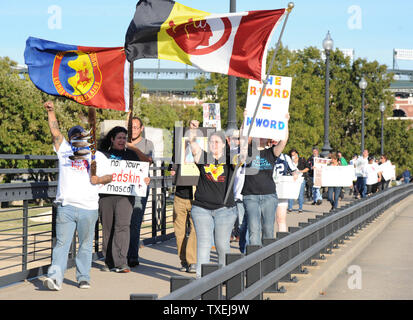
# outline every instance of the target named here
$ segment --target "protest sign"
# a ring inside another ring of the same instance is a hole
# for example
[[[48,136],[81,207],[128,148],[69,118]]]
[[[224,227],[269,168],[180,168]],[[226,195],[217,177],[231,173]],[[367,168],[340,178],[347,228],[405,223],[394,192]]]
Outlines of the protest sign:
[[[355,168],[352,166],[323,166],[320,168],[321,174],[321,186],[326,187],[348,187],[353,185],[353,181],[355,176]]]
[[[291,77],[269,76],[266,88],[261,100],[250,136],[260,138],[265,138],[277,140],[282,140],[286,138],[287,124],[286,115],[288,112],[290,99],[292,78]],[[253,116],[263,87],[263,83],[255,80],[249,80],[246,107],[247,114],[244,123],[243,135],[246,136],[251,125]]]
[[[321,187],[322,185],[322,168],[328,165],[328,163],[332,160],[325,158],[321,158],[315,157],[314,160],[313,183],[314,187]]]
[[[124,160],[107,159],[109,160],[98,164],[105,166],[101,170],[107,174],[112,175],[112,180],[111,182],[100,187],[99,193],[106,194],[146,197],[147,186],[144,182],[144,178],[149,176],[149,162],[143,162]]]
[[[218,103],[204,103],[203,106],[203,127],[211,127],[216,128],[217,131],[221,130],[220,104]]]

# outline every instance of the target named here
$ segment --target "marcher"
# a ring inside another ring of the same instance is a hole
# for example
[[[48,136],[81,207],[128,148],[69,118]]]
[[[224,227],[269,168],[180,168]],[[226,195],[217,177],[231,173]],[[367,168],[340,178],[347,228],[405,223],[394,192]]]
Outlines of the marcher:
[[[371,195],[377,192],[377,189],[379,181],[380,181],[379,166],[376,164],[375,159],[373,156],[369,156],[368,160],[368,164],[366,168],[367,177],[366,182],[367,188],[367,192],[366,190],[367,195]]]
[[[366,190],[367,192],[366,183],[367,175],[366,171],[366,167],[368,163],[368,156],[369,154],[367,149],[365,149],[360,157],[359,156],[357,160],[355,163],[356,171],[356,175],[357,179],[356,184],[358,193],[355,198],[363,197],[362,198],[366,197]]]
[[[201,277],[201,265],[210,262],[210,253],[213,236],[218,256],[218,263],[225,266],[225,255],[230,252],[230,239],[232,230],[237,216],[237,212],[235,204],[233,190],[230,192],[226,203],[223,203],[228,190],[228,185],[234,171],[234,167],[231,163],[229,152],[226,147],[226,139],[225,134],[221,131],[212,133],[208,140],[209,152],[203,151],[197,142],[195,136],[191,137],[191,149],[196,164],[200,172],[200,174],[191,213],[195,228],[197,240],[197,265],[196,272],[197,278]]]
[[[403,172],[402,175],[401,181],[402,181],[406,184],[410,183],[411,176],[410,172],[407,167]]]
[[[192,217],[191,216],[191,211],[193,200],[193,191],[194,187],[198,182],[198,178],[190,177],[186,179],[181,175],[181,164],[174,164],[172,167],[171,174],[174,178],[175,190],[173,209],[173,222],[178,254],[180,260],[181,266],[179,269],[181,272],[196,273],[197,245],[196,233]],[[190,129],[195,129],[199,127],[199,122],[196,120],[190,120],[189,125]]]
[[[333,210],[338,208],[338,204],[341,191],[341,186],[335,186],[331,187],[328,187],[328,199],[330,203],[332,206],[330,211],[334,211]],[[341,166],[341,161],[340,163],[336,153],[332,153],[330,157],[331,161],[329,165],[332,166]]]
[[[309,169],[307,166],[307,162],[304,157],[300,157],[298,151],[295,149],[291,149],[289,153],[293,163],[298,170],[301,176],[306,177],[307,173],[308,173]],[[301,185],[298,198],[298,206],[299,204],[298,213],[300,214],[303,212],[304,196],[306,182],[305,180],[307,179],[304,179]],[[288,203],[288,212],[292,212],[293,208],[294,200],[289,198]]]
[[[56,241],[52,253],[52,263],[48,270],[47,276],[43,283],[49,290],[61,290],[62,284],[67,266],[68,254],[75,230],[78,234],[79,246],[76,258],[76,278],[80,289],[86,289],[90,287],[90,272],[92,260],[93,241],[95,232],[95,227],[98,216],[98,184],[104,184],[111,181],[111,176],[90,176],[91,154],[84,155],[85,159],[79,159],[73,158],[74,153],[72,143],[72,139],[76,138],[85,133],[85,129],[80,126],[71,127],[68,132],[68,142],[60,132],[54,109],[53,101],[47,101],[44,106],[48,114],[48,123],[52,136],[54,149],[57,154],[59,162],[59,174],[56,201],[57,206],[56,229]],[[102,153],[96,152],[97,169],[99,173],[100,165],[106,159]]]
[[[277,205],[277,198],[273,174],[275,164],[277,159],[283,151],[288,140],[288,124],[289,116],[287,113],[286,118],[286,135],[285,139],[280,141],[277,145],[267,149],[265,148],[268,139],[259,139],[259,144],[253,143],[251,137],[248,146],[248,158],[246,162],[246,172],[244,184],[242,192],[245,211],[248,218],[248,225],[249,241],[250,245],[262,245],[262,239],[270,238],[274,238],[274,233],[275,213]],[[244,150],[241,151],[243,157]]]
[[[237,170],[236,175],[234,181],[234,185],[233,189],[234,193],[234,199],[236,204],[237,212],[237,216],[231,236],[231,241],[238,241],[241,253],[245,253],[245,248],[248,243],[246,238],[247,234],[247,218],[243,204],[243,197],[241,193],[242,191],[245,179],[245,164]],[[236,159],[240,152],[240,130],[235,130],[229,129],[226,134],[227,136],[227,142],[230,147],[230,159]]]
[[[308,184],[311,188],[312,192],[312,198],[313,200],[312,205],[321,205],[322,203],[322,196],[320,191],[320,187],[314,187],[313,178],[314,180],[314,158],[319,157],[319,151],[317,147],[313,147],[312,150],[312,156],[309,157],[307,161],[307,166],[309,167],[309,171],[308,173],[309,179]]]
[[[132,213],[135,200],[133,196],[106,194],[101,193],[99,201],[99,212],[103,230],[103,244],[102,248],[105,259],[105,266],[101,271],[108,271],[112,270],[116,272],[125,273],[130,272],[127,259],[130,240],[130,226]],[[105,155],[109,159],[139,161],[144,161],[147,159],[141,151],[131,143],[127,143],[127,131],[124,127],[116,126],[110,130],[101,142],[99,148]],[[150,181],[149,177],[145,177],[144,182],[148,185]]]
[[[273,178],[275,183],[278,176],[294,176],[295,181],[298,177],[298,170],[294,164],[289,156],[283,153],[276,159],[274,169]],[[278,232],[287,232],[288,230],[286,220],[287,209],[288,203],[288,199],[282,199],[277,197],[278,201],[276,211],[276,219],[278,227]],[[272,145],[276,145],[280,142],[272,140],[274,141],[271,141]]]
[[[390,161],[384,153],[382,156],[381,154],[380,160],[379,171],[381,175],[381,182],[380,180],[381,187],[380,185],[381,190],[384,190],[388,188],[391,180],[391,178],[390,178],[386,180],[384,176],[383,177],[383,172],[389,169],[392,165]]]
[[[357,177],[356,176],[351,187],[350,188],[349,195],[351,196],[352,194],[355,198],[358,192],[356,183],[357,179]],[[349,165],[353,166],[355,169],[356,165],[356,162],[358,158],[358,155],[356,154],[354,154],[352,159],[350,160]]]
[[[136,196],[130,224],[130,243],[127,257],[128,261],[128,266],[132,268],[139,265],[140,232],[145,211],[150,188],[148,188],[147,193],[145,197]],[[132,117],[132,135],[131,144],[143,153],[140,157],[143,161],[152,163],[153,159],[154,147],[152,141],[149,140],[143,137],[144,127],[142,120],[138,117]]]

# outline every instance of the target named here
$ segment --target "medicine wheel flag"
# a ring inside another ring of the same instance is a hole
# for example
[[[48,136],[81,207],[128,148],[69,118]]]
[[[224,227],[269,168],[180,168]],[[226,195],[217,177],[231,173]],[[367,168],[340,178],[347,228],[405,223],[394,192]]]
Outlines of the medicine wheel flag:
[[[51,95],[64,96],[86,106],[124,111],[129,111],[129,71],[130,65],[126,58],[124,47],[89,47],[63,44],[36,38],[28,37],[24,55],[30,78],[37,88]]]
[[[143,58],[155,58],[176,61],[197,67],[203,71],[221,73],[260,81],[265,77],[266,53],[269,40],[276,27],[286,13],[286,9],[252,11],[223,14],[214,14],[194,9],[170,0],[139,0],[134,17],[126,33],[125,44],[126,57],[130,61]]]

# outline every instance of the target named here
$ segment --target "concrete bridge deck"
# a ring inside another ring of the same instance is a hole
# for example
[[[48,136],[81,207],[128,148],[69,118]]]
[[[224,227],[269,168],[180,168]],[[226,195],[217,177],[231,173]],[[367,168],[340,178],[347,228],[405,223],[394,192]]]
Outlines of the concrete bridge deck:
[[[130,273],[124,274],[119,274],[112,272],[103,272],[99,270],[103,265],[103,261],[94,261],[91,272],[91,289],[83,290],[78,288],[75,277],[75,267],[66,271],[64,283],[61,291],[50,291],[45,289],[42,284],[43,277],[23,282],[0,289],[0,300],[128,300],[131,293],[145,293],[156,294],[160,297],[169,294],[169,280],[171,276],[195,276],[185,272],[181,272],[177,269],[180,264],[177,254],[175,238],[165,242],[141,248],[141,262],[139,266],[132,269]],[[377,246],[381,242],[389,242],[402,228],[407,241],[404,246],[406,251],[400,247],[392,252],[386,250],[386,254],[399,255],[399,258],[386,259],[380,256],[379,250],[376,254],[384,268],[394,262],[398,261],[407,263],[404,267],[394,265],[394,271],[404,271],[410,274],[413,255],[407,260],[400,257],[406,255],[412,247],[413,231],[408,239],[409,228],[412,231],[413,223],[413,210],[408,205],[399,218],[394,221],[389,232],[384,235],[386,240],[377,241]],[[323,204],[314,206],[309,202],[304,203],[304,214],[298,214],[296,210],[287,215],[288,226],[298,226],[298,222],[304,222],[320,213],[328,211],[332,206],[324,199]],[[313,299],[317,296],[297,296],[297,291],[305,292],[302,286],[308,285],[310,278],[319,276],[315,270],[310,270],[310,274],[302,277],[308,278],[295,284],[284,284],[288,290],[287,294],[278,294],[269,296],[270,299]],[[366,273],[363,282],[367,289],[369,278],[369,267],[367,263],[377,263],[367,256],[351,264],[358,264]],[[341,284],[334,283],[324,298],[331,299],[335,298]],[[239,252],[237,242],[231,242],[231,248],[232,252]],[[353,199],[346,195],[344,200],[339,202],[341,206],[347,203]],[[413,196],[401,201],[413,205]],[[213,251],[211,257],[213,262],[217,262],[217,253]],[[365,229],[375,228],[375,222]],[[413,288],[413,276],[410,282],[410,288]],[[413,292],[405,297],[413,298]],[[347,258],[348,262],[354,259],[353,255],[351,259]],[[341,270],[338,270],[331,282]],[[399,241],[394,238],[394,245]],[[313,283],[315,278],[309,282]],[[277,231],[277,224],[274,229]],[[388,298],[393,299],[389,294]]]

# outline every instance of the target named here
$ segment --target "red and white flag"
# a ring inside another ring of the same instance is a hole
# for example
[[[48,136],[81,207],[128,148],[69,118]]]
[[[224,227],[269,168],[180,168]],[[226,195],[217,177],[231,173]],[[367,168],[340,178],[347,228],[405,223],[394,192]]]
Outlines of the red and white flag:
[[[228,14],[214,14],[190,8],[173,1],[165,0],[141,0],[137,5],[135,15],[126,34],[125,49],[127,60],[132,61],[142,58],[155,58],[176,61],[194,66],[205,71],[221,73],[260,81],[265,78],[266,52],[270,37],[286,13],[286,9],[239,12]]]

